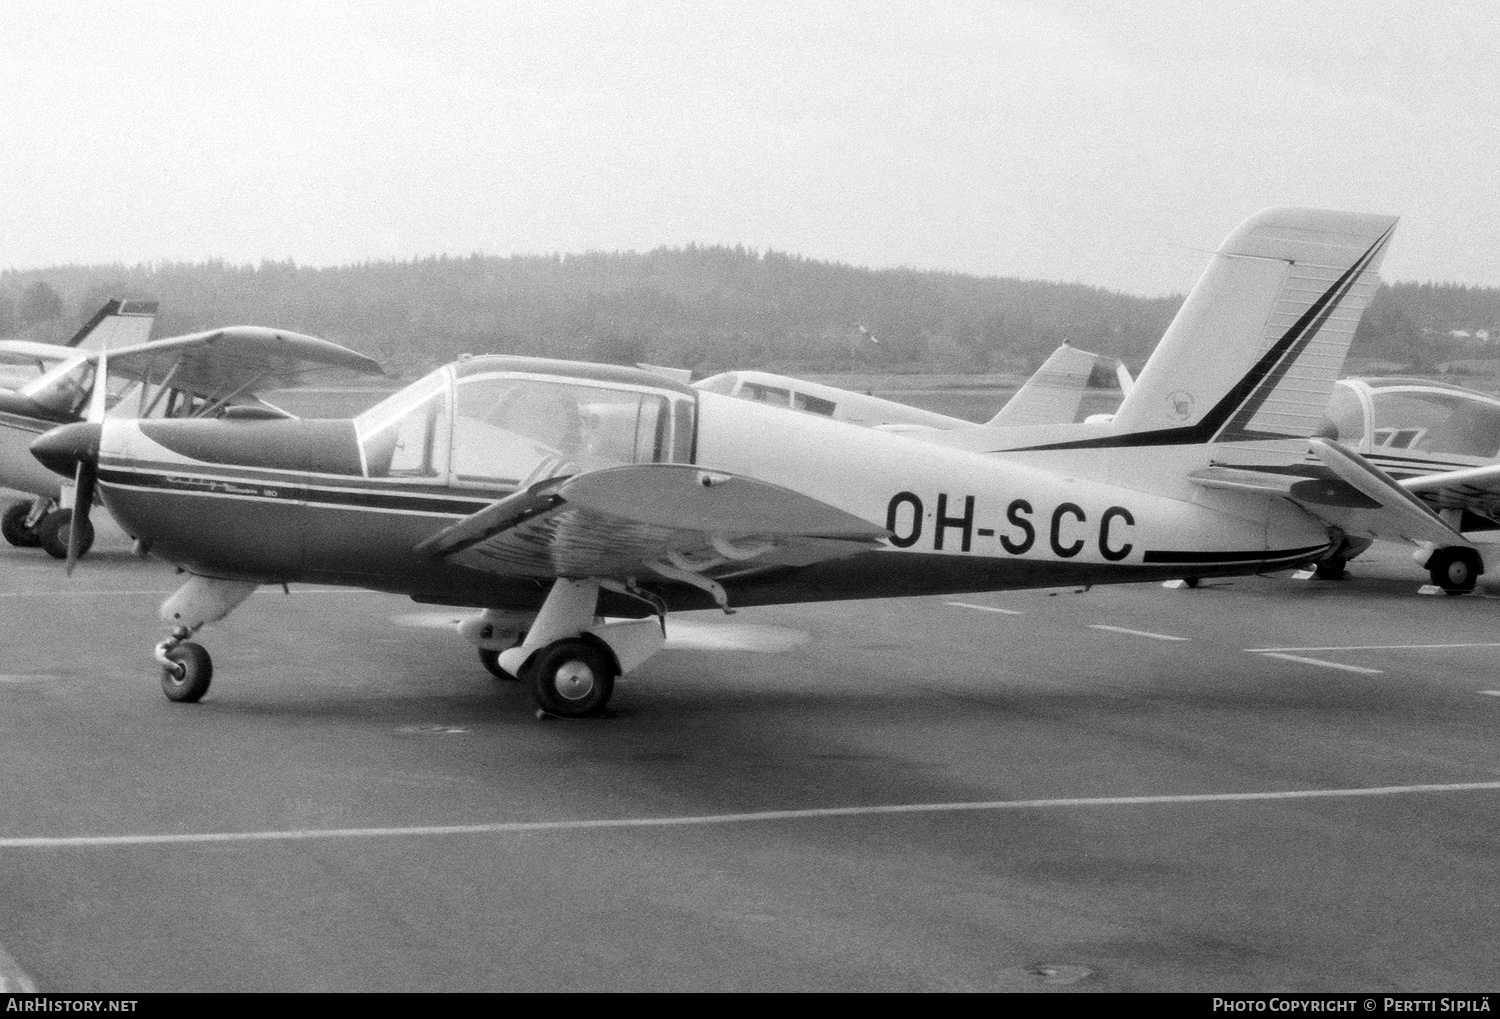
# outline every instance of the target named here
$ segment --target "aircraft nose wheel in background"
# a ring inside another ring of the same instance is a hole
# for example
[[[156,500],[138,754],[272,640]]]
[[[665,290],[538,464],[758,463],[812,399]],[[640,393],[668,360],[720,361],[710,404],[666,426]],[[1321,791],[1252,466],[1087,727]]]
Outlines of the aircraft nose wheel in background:
[[[556,641],[535,653],[524,668],[522,677],[531,687],[540,707],[547,713],[568,718],[594,717],[602,712],[612,693],[616,669],[609,655],[588,641],[573,638]]]
[[[1482,560],[1476,550],[1462,547],[1439,548],[1426,563],[1426,567],[1434,584],[1440,587],[1450,596],[1473,592],[1478,578],[1484,571]]]
[[[40,544],[40,539],[36,531],[27,526],[26,522],[32,511],[31,503],[16,502],[6,508],[0,521],[0,532],[8,543],[16,547],[35,547]]]
[[[161,665],[161,684],[167,699],[178,702],[195,702],[201,699],[209,688],[213,674],[212,660],[207,650],[195,642],[184,642],[164,652],[169,663]]]

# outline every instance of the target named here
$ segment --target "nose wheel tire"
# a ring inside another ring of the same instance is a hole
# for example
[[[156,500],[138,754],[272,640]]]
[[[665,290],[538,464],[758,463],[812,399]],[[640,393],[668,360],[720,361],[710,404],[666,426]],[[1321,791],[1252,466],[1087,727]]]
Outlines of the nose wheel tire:
[[[1427,563],[1427,568],[1434,584],[1440,587],[1449,595],[1458,595],[1474,591],[1479,576],[1484,572],[1482,561],[1476,551],[1470,548],[1452,547],[1438,550]]]
[[[553,643],[537,652],[526,665],[522,678],[530,685],[540,707],[549,714],[571,718],[593,717],[602,712],[612,693],[616,669],[611,657],[593,644],[580,639],[565,639]]]
[[[36,547],[41,541],[35,530],[26,526],[26,520],[31,512],[31,504],[17,501],[6,508],[0,521],[0,532],[8,543],[16,547]]]
[[[48,554],[57,559],[67,559],[71,528],[74,526],[72,509],[60,509],[47,514],[38,526],[36,532],[39,543]],[[90,549],[94,538],[94,530],[90,520],[82,519],[77,524],[83,531],[83,540],[80,546],[80,557]]]
[[[167,699],[178,702],[197,702],[207,693],[211,682],[213,669],[210,655],[202,646],[192,642],[184,642],[167,651],[166,655],[177,667],[161,666],[161,684]]]

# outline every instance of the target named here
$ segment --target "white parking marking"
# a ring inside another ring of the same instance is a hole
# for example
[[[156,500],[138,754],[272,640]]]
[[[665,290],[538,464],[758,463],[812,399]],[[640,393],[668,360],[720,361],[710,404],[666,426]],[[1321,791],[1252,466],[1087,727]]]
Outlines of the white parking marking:
[[[1088,624],[1090,628],[1166,641],[1190,641],[1190,638],[1155,633],[1101,624]]]
[[[1379,650],[1489,648],[1500,647],[1500,643],[1449,643],[1445,644],[1370,645],[1348,646],[1293,647],[1276,647],[1244,649],[1252,653],[1291,652],[1313,652]]]
[[[34,598],[75,597],[93,597],[113,595],[124,596],[168,596],[174,592],[167,590],[96,590],[94,591],[38,591],[6,592],[0,593],[0,598]]]
[[[32,994],[37,993],[38,989],[36,985],[5,951],[3,947],[0,947],[0,993],[15,994]]]
[[[1482,693],[1480,694],[1486,695],[1500,697],[1500,690],[1483,690],[1478,692]]]
[[[1258,652],[1264,657],[1274,658],[1323,667],[1364,674],[1383,674],[1383,670],[1357,666],[1308,657],[1276,652]]]
[[[0,598],[57,598],[115,596],[146,596],[165,597],[174,594],[174,590],[95,590],[91,591],[38,591],[0,592]],[[275,587],[263,587],[256,590],[255,594],[296,595],[380,595],[384,592],[355,588],[298,589],[284,592]]]
[[[1021,611],[984,605],[963,602],[949,601],[944,604],[951,606],[1008,615],[1024,615]]]
[[[781,810],[742,813],[634,818],[515,822],[437,826],[330,829],[299,829],[275,831],[55,837],[0,837],[0,849],[55,848],[288,841],[444,835],[479,835],[554,831],[697,826],[820,819],[862,816],[1125,806],[1143,806],[1376,797],[1417,794],[1500,791],[1500,781],[1333,789],[1044,799],[877,805]]]

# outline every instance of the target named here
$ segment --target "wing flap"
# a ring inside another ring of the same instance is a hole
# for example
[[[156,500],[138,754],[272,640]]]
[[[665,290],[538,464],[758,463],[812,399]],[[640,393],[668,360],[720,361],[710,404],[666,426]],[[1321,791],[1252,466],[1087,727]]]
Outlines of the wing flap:
[[[1469,542],[1456,530],[1443,521],[1429,506],[1362,457],[1331,440],[1315,437],[1308,440],[1313,453],[1344,482],[1379,504],[1379,510],[1368,514],[1368,522],[1357,531],[1376,538],[1397,539],[1443,546],[1470,546]]]

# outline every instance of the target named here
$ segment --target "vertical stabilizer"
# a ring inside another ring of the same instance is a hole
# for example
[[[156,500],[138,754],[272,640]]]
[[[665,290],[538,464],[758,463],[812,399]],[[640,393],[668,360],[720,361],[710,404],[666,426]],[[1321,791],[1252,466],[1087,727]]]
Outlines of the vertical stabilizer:
[[[85,350],[119,349],[144,343],[149,341],[158,307],[158,302],[111,299],[67,342],[67,346]]]
[[[1397,221],[1395,217],[1298,208],[1275,208],[1253,215],[1229,235],[1184,303],[1114,417],[1115,434],[1160,443],[1238,442],[1312,435],[1318,427],[1361,316],[1378,286],[1377,270]]]
[[[1066,343],[1058,347],[987,424],[993,427],[1003,427],[1064,423],[1078,421],[1089,392],[1128,388],[1129,373],[1116,359],[1081,350]]]

